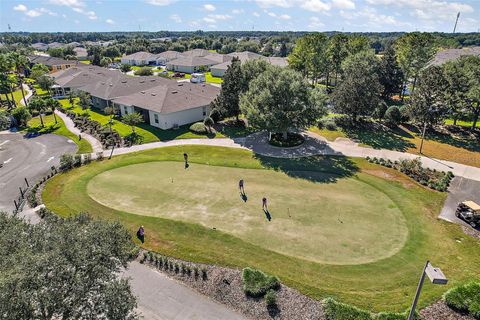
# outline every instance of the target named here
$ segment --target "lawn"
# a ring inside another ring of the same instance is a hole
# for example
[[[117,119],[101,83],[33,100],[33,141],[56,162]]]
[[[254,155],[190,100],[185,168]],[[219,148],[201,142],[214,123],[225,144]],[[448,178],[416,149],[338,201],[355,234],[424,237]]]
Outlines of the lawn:
[[[14,90],[13,95],[14,99],[17,106],[21,106],[22,105],[20,101],[23,99],[22,91],[20,89],[15,91]],[[4,94],[0,94],[2,100],[6,100],[6,95]],[[11,102],[11,96],[12,95],[8,94],[8,98]],[[27,95],[27,91],[25,91],[25,95]]]
[[[201,138],[209,138],[208,136],[196,134],[189,130],[189,125],[183,126],[175,130],[164,130],[156,128],[145,123],[141,123],[135,127],[135,131],[143,138],[142,143],[146,143],[178,139]],[[74,101],[75,106],[73,108],[67,98],[59,100],[63,107],[78,114],[82,114],[86,112],[90,115],[90,119],[94,120],[103,125],[107,125],[110,119],[110,116],[103,113],[97,109],[83,110],[78,104],[78,99]],[[127,125],[115,118],[113,122],[112,128],[118,132],[123,137],[125,137],[132,133],[131,126]],[[215,138],[226,137],[220,133],[215,134]]]
[[[322,136],[330,141],[334,141],[338,138],[349,138],[358,142],[361,146],[370,147],[377,149],[381,148],[415,154],[419,154],[419,150],[421,142],[421,135],[417,128],[409,125],[402,125],[397,128],[391,130],[355,129],[344,130],[340,128],[335,130],[321,129],[314,127],[310,128],[309,130]],[[422,155],[443,160],[447,160],[472,166],[480,167],[480,144],[474,138],[470,139],[465,139],[451,135],[435,133],[437,134],[427,134],[424,142]]]
[[[96,162],[55,177],[47,183],[42,196],[46,206],[63,216],[82,211],[104,218],[122,221],[134,236],[139,225],[144,225],[146,232],[145,248],[167,255],[187,260],[241,268],[250,266],[278,276],[282,282],[316,299],[328,296],[374,311],[404,311],[411,302],[421,269],[428,258],[450,278],[448,286],[434,286],[426,282],[419,305],[425,306],[439,298],[450,287],[479,277],[478,268],[480,261],[478,250],[479,241],[465,235],[458,226],[436,219],[447,195],[423,188],[399,172],[369,163],[365,160],[339,157],[313,157],[297,159],[280,159],[257,156],[246,150],[199,146],[176,146],[118,156],[109,161]],[[272,220],[268,222],[261,208],[262,196],[268,197]],[[240,177],[245,179],[247,202],[242,201],[236,188]],[[190,168],[183,169],[183,152],[189,154]]]
[[[76,143],[78,147],[77,154],[88,153],[94,152],[91,146],[88,141],[84,139],[80,140],[77,135],[75,135],[67,129],[62,119],[57,116],[57,124],[55,124],[55,120],[53,114],[43,116],[43,119],[45,127],[42,129],[40,119],[38,116],[33,118],[28,122],[28,126],[27,131],[32,132],[47,133],[51,133],[64,136],[70,139]]]
[[[223,79],[219,77],[215,77],[211,75],[211,72],[205,72],[204,75],[205,73],[206,82],[208,83],[212,83],[219,84],[223,83]],[[180,80],[185,79],[189,79],[191,78],[191,74],[185,73],[185,76],[182,78],[174,78],[172,79]],[[168,73],[171,77],[175,72],[171,71],[168,71]]]

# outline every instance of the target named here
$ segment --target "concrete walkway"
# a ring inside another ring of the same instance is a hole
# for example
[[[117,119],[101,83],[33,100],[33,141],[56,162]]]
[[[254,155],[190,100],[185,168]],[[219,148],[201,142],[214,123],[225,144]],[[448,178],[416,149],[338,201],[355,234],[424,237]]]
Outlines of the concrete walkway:
[[[225,319],[234,320],[246,319],[241,315],[183,285],[160,272],[134,261],[130,263],[128,269],[124,271],[124,275],[131,278],[130,283],[134,293],[139,297],[138,309],[144,319],[153,320],[185,320],[190,319],[221,320]]]
[[[24,106],[26,106],[26,102],[28,102],[31,97],[32,97],[33,93],[28,86],[29,85],[23,84],[24,91],[28,92],[27,93],[25,96],[25,98],[22,97],[21,101],[20,99],[20,104]]]
[[[71,132],[76,135],[81,135],[83,139],[87,140],[90,144],[92,147],[94,156],[97,152],[101,152],[103,151],[103,147],[99,140],[94,137],[91,135],[80,131],[75,125],[72,119],[67,116],[67,115],[63,113],[58,110],[55,110],[55,113],[63,120],[65,124],[67,129]]]

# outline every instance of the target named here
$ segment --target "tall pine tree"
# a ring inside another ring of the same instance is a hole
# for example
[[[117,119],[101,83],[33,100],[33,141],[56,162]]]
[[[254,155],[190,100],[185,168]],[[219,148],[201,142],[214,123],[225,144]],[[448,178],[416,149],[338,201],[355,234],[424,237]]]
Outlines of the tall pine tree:
[[[220,93],[215,100],[211,103],[212,108],[219,112],[222,117],[236,117],[237,121],[238,121],[240,113],[239,101],[239,97],[243,90],[243,79],[240,60],[236,57],[234,57],[231,62],[226,71],[223,78],[223,82],[222,87]]]

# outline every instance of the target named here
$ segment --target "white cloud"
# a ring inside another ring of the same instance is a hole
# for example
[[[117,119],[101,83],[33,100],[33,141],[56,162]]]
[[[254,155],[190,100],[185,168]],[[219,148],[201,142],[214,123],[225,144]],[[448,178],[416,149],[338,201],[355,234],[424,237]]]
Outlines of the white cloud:
[[[86,4],[82,1],[78,0],[49,0],[49,3],[57,5],[59,5],[71,7],[84,7],[85,5]]]
[[[112,24],[111,25],[115,24],[115,21],[111,19],[107,19],[104,21],[108,24]]]
[[[408,9],[411,15],[422,20],[442,20],[449,21],[454,19],[457,12],[470,13],[474,11],[473,7],[466,3],[434,0],[366,0],[370,5],[385,6],[394,6]]]
[[[31,9],[33,10],[28,10],[25,14],[30,17],[37,17],[42,15],[43,14],[39,11],[35,9]]]
[[[351,9],[355,9],[355,5],[354,1],[350,0],[333,0],[332,2],[332,6],[336,8],[349,10]]]
[[[204,17],[203,20],[204,21],[208,23],[212,24],[216,23],[216,20],[214,18],[208,17]]]
[[[91,20],[95,20],[98,19],[95,12],[90,10],[91,11],[87,11],[81,8],[72,8],[72,10],[78,13],[82,14],[86,16]]]
[[[43,8],[37,9],[42,13],[43,13],[47,14],[51,16],[58,16],[58,14],[57,13],[50,10],[42,7]]]
[[[170,19],[176,22],[177,23],[181,23],[182,21],[181,17],[177,14],[172,14],[170,17]]]
[[[318,17],[310,17],[309,19],[309,23],[308,27],[311,29],[317,29],[325,26],[324,23],[322,23]]]
[[[273,12],[268,12],[267,14],[272,17],[277,17],[277,15]]]
[[[290,16],[286,14],[283,14],[279,16],[280,19],[287,20],[291,19],[291,17]]]
[[[17,11],[23,12],[27,11],[27,7],[25,5],[21,4],[18,5],[13,7],[14,10]]]
[[[329,11],[331,7],[331,5],[320,0],[306,0],[301,6],[303,9],[314,12]]]
[[[216,10],[216,7],[214,5],[210,4],[206,4],[202,7],[206,10],[212,12]]]
[[[260,17],[260,14],[257,12],[253,12],[252,15],[256,17]]]
[[[218,20],[227,20],[232,18],[232,16],[223,14],[212,14],[208,15],[208,17]]]
[[[161,6],[165,6],[169,5],[175,1],[173,0],[145,0],[145,2],[152,5]]]
[[[256,3],[262,8],[266,8],[273,7],[278,6],[276,7],[288,8],[293,6],[293,2],[295,1],[289,0],[256,0]]]
[[[355,25],[369,27],[370,29],[383,30],[386,26],[391,27],[393,26],[398,27],[412,26],[406,22],[398,21],[394,16],[377,13],[379,12],[374,8],[367,7],[361,10],[353,12],[352,11],[348,12],[341,10],[340,12],[340,16],[350,21],[354,20],[361,21]]]
[[[241,14],[245,12],[244,9],[233,9],[232,12],[232,14]]]

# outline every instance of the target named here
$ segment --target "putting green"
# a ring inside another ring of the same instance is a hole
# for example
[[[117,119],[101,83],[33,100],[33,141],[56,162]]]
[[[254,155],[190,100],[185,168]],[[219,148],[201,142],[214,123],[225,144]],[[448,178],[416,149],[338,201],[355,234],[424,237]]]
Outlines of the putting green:
[[[271,170],[247,169],[193,164],[185,171],[183,163],[164,161],[130,165],[102,172],[88,182],[87,191],[90,197],[102,205],[118,210],[141,215],[165,218],[199,224],[229,233],[260,247],[290,256],[328,264],[361,264],[375,261],[392,256],[402,248],[408,236],[408,230],[404,216],[393,201],[382,192],[354,177],[340,180],[333,184],[313,182],[323,180],[332,174],[317,172],[295,172],[296,179],[284,173]],[[238,190],[238,179],[245,179],[247,200],[243,202]],[[267,220],[260,201],[264,196],[268,198],[271,221]]]

